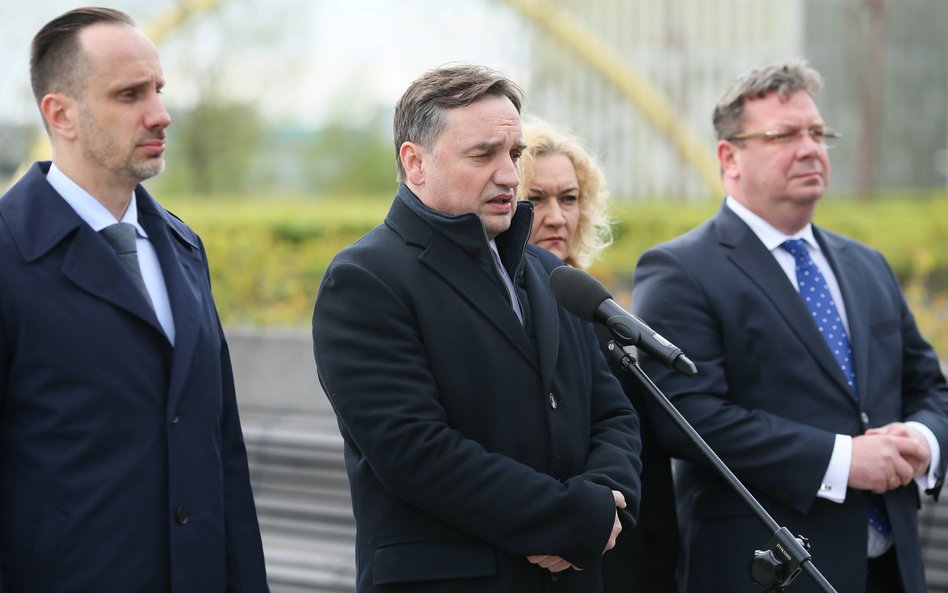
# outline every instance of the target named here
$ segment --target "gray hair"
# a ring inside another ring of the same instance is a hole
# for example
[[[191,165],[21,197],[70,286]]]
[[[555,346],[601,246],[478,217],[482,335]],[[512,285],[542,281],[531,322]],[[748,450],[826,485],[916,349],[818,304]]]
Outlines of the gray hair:
[[[430,151],[445,127],[447,109],[467,106],[486,95],[507,97],[520,113],[524,92],[514,83],[498,72],[482,66],[470,65],[456,65],[437,68],[427,72],[412,83],[399,100],[395,108],[393,130],[398,181],[405,181],[405,172],[399,157],[400,146],[405,142],[415,142]]]
[[[762,98],[776,91],[782,100],[801,90],[813,97],[821,90],[823,81],[819,72],[808,66],[804,60],[793,60],[752,70],[735,80],[719,99],[713,111],[712,121],[717,139],[721,140],[740,133],[743,120],[745,103],[749,100]]]

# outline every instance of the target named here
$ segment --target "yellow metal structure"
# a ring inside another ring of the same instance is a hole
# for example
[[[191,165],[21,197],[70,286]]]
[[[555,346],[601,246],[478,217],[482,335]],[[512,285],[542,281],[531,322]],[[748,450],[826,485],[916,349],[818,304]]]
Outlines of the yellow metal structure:
[[[147,36],[157,45],[172,31],[193,16],[217,7],[221,0],[182,0],[177,5],[151,23],[143,29]],[[41,160],[48,160],[50,156],[50,148],[47,135],[43,133],[34,138],[30,145],[26,158],[11,179],[11,183],[20,178],[34,161]]]
[[[565,44],[633,102],[650,121],[666,136],[682,157],[699,176],[711,195],[721,195],[722,191],[718,164],[707,144],[684,123],[685,119],[675,110],[671,101],[644,76],[626,64],[620,55],[598,40],[598,36],[586,28],[566,11],[558,8],[543,0],[504,0],[511,6]]]
[[[144,28],[144,32],[157,46],[162,39],[193,16],[215,8],[221,4],[220,0],[181,0],[178,5],[161,16]]]

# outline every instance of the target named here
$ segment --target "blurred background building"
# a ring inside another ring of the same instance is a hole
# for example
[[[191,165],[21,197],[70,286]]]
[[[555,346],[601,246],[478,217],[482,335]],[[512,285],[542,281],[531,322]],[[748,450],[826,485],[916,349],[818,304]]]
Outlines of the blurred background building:
[[[825,75],[826,86],[819,102],[826,121],[845,135],[832,155],[834,174],[830,192],[870,198],[880,189],[945,188],[948,167],[948,2],[941,0],[472,0],[457,4],[428,0],[353,0],[340,4],[300,0],[274,0],[261,12],[258,0],[116,0],[110,4],[132,13],[143,26],[160,32],[159,45],[169,82],[166,96],[174,121],[170,136],[168,173],[153,182],[164,191],[320,193],[346,191],[389,194],[394,184],[390,122],[394,102],[409,82],[425,70],[452,61],[483,63],[504,71],[527,90],[527,110],[575,130],[598,155],[616,199],[698,199],[720,196],[710,112],[722,89],[740,72],[776,60],[802,56]],[[75,5],[70,0],[39,0],[15,7],[16,0],[1,0],[0,73],[0,183],[27,157],[23,127],[42,133],[37,112],[31,104],[26,67],[30,37],[45,21]]]
[[[826,85],[818,101],[827,124],[845,135],[833,154],[832,192],[870,196],[878,188],[945,187],[948,135],[948,4],[942,0],[634,0],[548,0],[544,2],[509,0],[530,21],[529,109],[552,121],[566,123],[598,151],[613,193],[621,197],[671,199],[707,197],[710,188],[702,169],[709,165],[676,146],[669,134],[670,124],[657,115],[645,98],[650,92],[661,99],[683,133],[698,139],[712,168],[716,169],[710,113],[722,90],[734,77],[752,67],[792,57],[803,57],[824,75]],[[585,52],[592,46],[600,46],[592,57]]]

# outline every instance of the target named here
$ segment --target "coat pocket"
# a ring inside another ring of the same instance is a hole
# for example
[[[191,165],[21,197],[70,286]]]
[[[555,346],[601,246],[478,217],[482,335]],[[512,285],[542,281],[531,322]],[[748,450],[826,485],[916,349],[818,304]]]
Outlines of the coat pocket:
[[[374,581],[376,585],[421,581],[443,580],[493,576],[497,574],[497,560],[495,552],[492,547],[480,542],[449,542],[425,541],[390,543],[377,547],[374,556]]]

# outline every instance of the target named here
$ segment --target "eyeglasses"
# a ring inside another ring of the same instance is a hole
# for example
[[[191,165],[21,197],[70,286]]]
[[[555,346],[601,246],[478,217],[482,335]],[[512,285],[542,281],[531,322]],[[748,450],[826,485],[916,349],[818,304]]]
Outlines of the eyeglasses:
[[[826,128],[815,127],[807,129],[794,128],[783,130],[773,130],[736,134],[722,139],[729,141],[736,141],[759,137],[769,144],[782,145],[789,145],[798,140],[805,134],[816,143],[830,149],[843,134]]]

